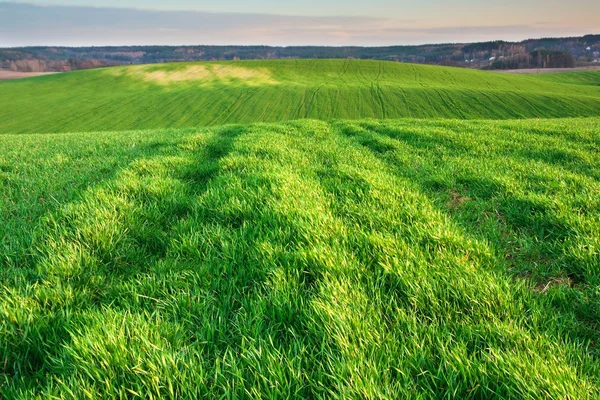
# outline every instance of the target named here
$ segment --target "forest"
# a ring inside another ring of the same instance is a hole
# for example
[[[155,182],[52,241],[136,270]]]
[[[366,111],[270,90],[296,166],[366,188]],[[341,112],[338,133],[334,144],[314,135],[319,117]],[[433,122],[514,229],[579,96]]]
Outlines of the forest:
[[[327,47],[313,46],[291,47],[251,46],[132,46],[108,47],[32,47],[0,49],[0,69],[25,72],[51,72],[97,68],[107,66],[192,61],[224,61],[247,60],[288,59],[368,59],[486,69],[555,68],[566,68],[576,66],[597,65],[600,54],[600,35],[587,35],[580,37],[531,39],[520,42],[497,41],[467,44],[436,44],[413,46],[364,47]]]

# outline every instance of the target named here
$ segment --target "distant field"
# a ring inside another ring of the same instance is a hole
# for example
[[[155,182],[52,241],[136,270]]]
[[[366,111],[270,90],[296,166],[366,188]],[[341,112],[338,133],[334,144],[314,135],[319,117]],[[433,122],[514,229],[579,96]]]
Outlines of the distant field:
[[[600,170],[600,118],[504,121],[403,120],[389,121],[303,121],[199,129],[0,136],[0,398],[243,398],[451,398],[580,399],[600,397]],[[140,78],[119,75],[140,73],[126,69],[41,78],[36,83],[48,88],[72,80],[81,82],[80,94],[95,87],[108,100],[110,88],[134,92],[130,103],[115,102],[122,107],[140,107]],[[201,91],[243,74],[276,88],[287,76],[262,70],[207,72],[200,69],[187,73],[213,80],[206,88],[196,81],[189,90]],[[184,74],[166,79],[159,68],[146,77],[149,87],[192,78]],[[177,117],[174,106],[157,102],[152,112]],[[44,103],[54,115],[65,105]],[[182,98],[192,120],[194,103]],[[452,85],[442,70],[439,85]],[[94,127],[94,114],[79,121]],[[487,75],[476,74],[480,86],[486,86]],[[314,97],[335,88],[324,84]],[[148,114],[140,115],[139,124],[149,124]],[[247,96],[259,89],[247,84]],[[597,90],[581,85],[582,94]],[[79,104],[86,109],[91,93]]]
[[[509,74],[537,74],[556,73],[560,73],[580,71],[593,71],[600,70],[600,66],[593,66],[589,67],[585,67],[565,68],[546,68],[536,69],[538,68],[530,69],[525,69],[503,70],[496,70],[493,72],[497,72]]]
[[[498,119],[600,116],[600,71],[577,72],[586,76],[586,80],[574,82],[568,73],[549,80],[536,76],[517,76],[462,69],[373,61],[347,60],[282,60],[276,61],[189,63],[121,67],[68,73],[0,83],[0,133],[40,133],[199,127],[233,123],[274,122],[305,118],[325,120],[370,118],[389,119],[404,117],[423,118]]]
[[[20,72],[0,70],[0,81],[7,80],[20,79],[33,77],[52,74],[54,73],[40,72],[32,72],[34,73]]]

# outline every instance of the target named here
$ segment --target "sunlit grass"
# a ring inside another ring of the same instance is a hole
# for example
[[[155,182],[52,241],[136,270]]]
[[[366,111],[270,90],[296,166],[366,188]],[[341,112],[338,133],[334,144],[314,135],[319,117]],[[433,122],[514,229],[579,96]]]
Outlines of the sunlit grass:
[[[264,61],[198,63],[178,63],[142,66],[132,66],[72,72],[23,80],[0,82],[0,133],[44,133],[198,127],[234,123],[277,122],[306,118],[323,120],[372,118],[387,119],[404,117],[427,118],[498,119],[600,116],[600,71],[560,74],[551,77],[511,75],[465,69],[364,60],[269,60]]]
[[[42,135],[5,135],[0,137],[0,397],[129,398],[267,397],[410,398],[592,398],[600,396],[598,352],[600,261],[599,119],[508,121],[308,121],[188,130]]]

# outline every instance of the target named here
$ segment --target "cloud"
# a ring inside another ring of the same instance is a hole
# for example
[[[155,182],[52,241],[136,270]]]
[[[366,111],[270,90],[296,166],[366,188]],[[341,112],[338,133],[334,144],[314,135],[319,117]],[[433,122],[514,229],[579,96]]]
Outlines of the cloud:
[[[16,3],[0,3],[0,46],[55,45],[79,46],[96,45],[223,45],[227,44],[244,45],[376,45],[417,44],[437,42],[454,42],[499,39],[513,40],[536,36],[548,36],[558,32],[569,34],[583,34],[588,32],[568,28],[554,29],[550,26],[538,25],[466,26],[421,26],[418,21],[389,18],[361,17],[325,17],[254,14],[140,10],[134,9],[62,6],[44,6]]]

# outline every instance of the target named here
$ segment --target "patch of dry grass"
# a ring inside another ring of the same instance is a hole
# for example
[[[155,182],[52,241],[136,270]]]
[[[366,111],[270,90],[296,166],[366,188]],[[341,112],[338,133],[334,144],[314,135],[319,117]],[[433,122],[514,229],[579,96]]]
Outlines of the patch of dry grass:
[[[185,69],[174,71],[159,71],[147,72],[143,70],[141,71],[144,75],[146,80],[162,83],[167,83],[188,81],[195,80],[202,80],[211,77],[211,72],[204,66],[191,66]]]
[[[241,82],[251,86],[269,85],[279,83],[272,76],[271,71],[267,68],[249,68],[238,66],[217,64],[215,65],[190,65],[185,68],[171,69],[157,69],[156,66],[148,65],[138,66],[126,69],[112,70],[113,74],[140,77],[146,81],[163,85],[168,85],[176,83],[191,82],[203,84],[237,84]]]

